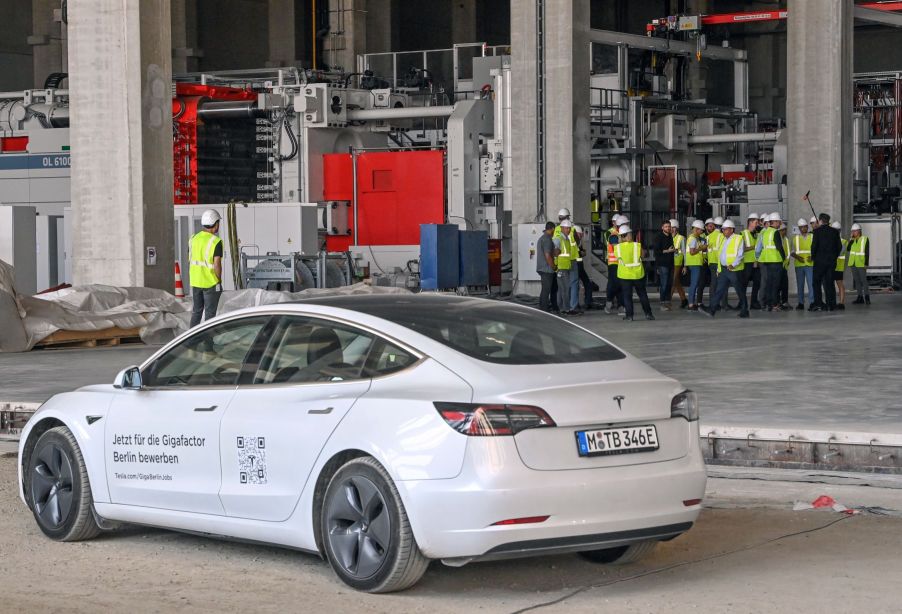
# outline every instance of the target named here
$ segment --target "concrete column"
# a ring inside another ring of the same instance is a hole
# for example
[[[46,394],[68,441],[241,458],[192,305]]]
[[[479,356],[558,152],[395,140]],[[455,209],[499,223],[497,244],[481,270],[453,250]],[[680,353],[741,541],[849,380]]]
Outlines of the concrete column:
[[[330,32],[324,43],[325,53],[328,63],[334,68],[343,70],[347,72],[356,72],[358,54],[364,53],[367,40],[367,0],[328,0],[330,8]]]
[[[59,0],[32,0],[32,34],[28,38],[28,42],[32,47],[33,53],[34,82],[33,87],[42,88],[46,78],[51,73],[67,71],[65,59],[65,42],[63,36],[62,17]]]
[[[476,0],[451,0],[451,8],[452,20],[451,24],[452,44],[479,42],[476,39]]]
[[[811,216],[809,205],[800,199],[809,191],[817,213],[826,212],[848,229],[852,214],[852,114],[853,0],[791,0],[788,5],[787,100],[789,215],[790,221]]]
[[[512,119],[513,183],[512,223],[517,224],[556,220],[557,209],[570,208],[576,223],[589,223],[590,168],[589,109],[589,0],[520,0],[511,3],[512,78],[513,82],[512,100],[516,110]]]
[[[511,22],[513,91],[512,98],[517,109],[513,117],[514,224],[555,218],[556,211],[562,207],[570,208],[577,222],[587,222],[589,215],[589,47],[588,38],[589,0],[546,0],[542,2],[522,0],[511,4]],[[544,62],[540,57],[537,25],[540,5],[544,3]],[[542,187],[538,181],[544,174],[545,212],[539,211]],[[541,134],[540,109],[544,109],[544,140]],[[544,82],[541,86],[538,66],[544,63]],[[544,170],[539,161],[540,149],[544,150]],[[544,99],[539,99],[539,90],[544,88]]]
[[[513,0],[511,4],[511,97],[517,111],[512,113],[511,134],[506,136],[512,140],[512,170],[513,202],[505,205],[510,207],[514,225],[544,221],[545,216],[537,210],[540,173],[538,151],[540,141],[538,133],[538,101],[536,96],[538,80],[537,62],[538,58],[536,25],[537,9],[535,0]]]
[[[303,64],[305,36],[312,37],[312,33],[307,26],[309,22],[305,13],[303,5],[298,6],[296,0],[268,0],[268,9],[269,55],[268,64],[275,67],[286,66],[297,66]]]
[[[199,71],[199,59],[203,55],[198,46],[197,15],[197,0],[171,0],[172,63],[172,70],[174,74],[181,74]]]
[[[399,13],[398,4],[399,0],[368,0],[366,8],[366,53],[375,53],[390,52],[399,49],[399,30],[398,21]]]
[[[69,52],[73,69],[70,86],[72,170],[71,191],[73,211],[73,278],[75,284],[100,283],[123,286],[147,286],[173,291],[174,249],[172,195],[173,185],[171,119],[171,70],[170,0],[82,0],[69,4]],[[155,264],[147,255],[155,250]]]

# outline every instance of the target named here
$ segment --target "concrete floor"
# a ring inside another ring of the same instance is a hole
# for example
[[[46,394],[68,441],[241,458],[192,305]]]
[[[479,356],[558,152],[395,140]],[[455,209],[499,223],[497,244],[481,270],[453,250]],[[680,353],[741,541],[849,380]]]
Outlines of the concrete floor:
[[[618,316],[595,312],[573,319],[579,324],[597,332],[700,394],[703,429],[720,427],[803,429],[833,432],[902,433],[902,296],[876,295],[870,307],[849,304],[845,312],[821,313],[753,313],[750,320],[738,320],[732,312],[722,312],[714,319],[680,310],[664,313],[655,305],[656,321],[625,322]],[[33,351],[25,354],[0,354],[0,401],[44,401],[53,394],[91,383],[111,382],[120,368],[140,362],[158,348],[146,346],[126,346],[114,348]]]
[[[786,484],[784,489],[753,490],[762,481],[710,479],[706,505],[695,527],[685,535],[659,546],[649,558],[628,566],[598,566],[571,555],[469,565],[458,569],[433,564],[418,585],[403,593],[380,596],[359,594],[338,583],[328,565],[315,556],[264,546],[233,543],[134,526],[79,543],[53,543],[40,533],[28,509],[16,496],[15,459],[0,457],[0,575],[3,579],[0,609],[5,612],[57,611],[204,612],[239,611],[427,612],[433,614],[456,612],[510,613],[533,609],[543,612],[832,612],[898,612],[902,592],[898,580],[898,548],[902,517],[867,513],[852,518],[829,511],[791,512],[793,499],[810,500],[825,491],[847,506],[874,505],[902,511],[902,489]]]

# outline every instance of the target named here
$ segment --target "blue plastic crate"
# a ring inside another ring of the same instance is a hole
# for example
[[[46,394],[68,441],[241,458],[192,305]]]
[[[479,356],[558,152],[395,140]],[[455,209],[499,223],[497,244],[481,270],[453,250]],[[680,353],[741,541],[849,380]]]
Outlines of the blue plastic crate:
[[[484,231],[460,231],[460,286],[489,286],[488,250],[488,233]]]
[[[420,285],[422,290],[434,290],[456,288],[460,285],[460,243],[458,226],[451,224],[422,224],[420,228]]]

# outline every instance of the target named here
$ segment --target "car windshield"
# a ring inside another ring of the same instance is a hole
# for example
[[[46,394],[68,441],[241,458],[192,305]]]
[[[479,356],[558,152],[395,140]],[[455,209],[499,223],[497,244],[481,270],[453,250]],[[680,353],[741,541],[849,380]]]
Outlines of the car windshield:
[[[597,336],[565,321],[534,309],[495,301],[418,296],[403,300],[372,300],[353,305],[355,309],[406,327],[472,357],[492,363],[510,365],[531,365],[607,361],[625,358],[624,354]]]

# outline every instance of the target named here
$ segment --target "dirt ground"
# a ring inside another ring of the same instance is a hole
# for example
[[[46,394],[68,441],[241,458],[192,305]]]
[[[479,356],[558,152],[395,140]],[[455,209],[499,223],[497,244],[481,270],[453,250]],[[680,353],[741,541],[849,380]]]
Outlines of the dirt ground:
[[[792,612],[899,612],[902,599],[902,519],[869,515],[846,517],[830,512],[795,512],[777,509],[708,509],[689,534],[660,546],[654,555],[643,563],[618,568],[594,565],[572,555],[511,562],[475,564],[454,570],[434,563],[420,584],[405,593],[381,596],[363,595],[339,585],[326,564],[314,556],[273,548],[219,541],[164,531],[132,527],[83,543],[61,544],[44,538],[16,494],[15,459],[0,456],[0,612],[170,612],[240,611],[245,612],[515,612],[548,603],[539,612]]]

